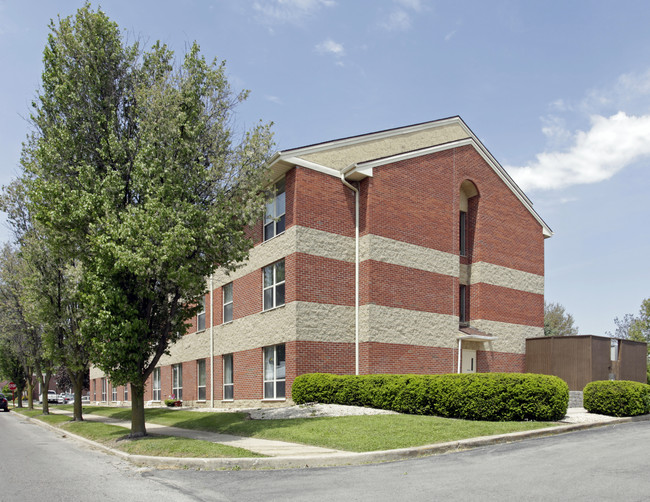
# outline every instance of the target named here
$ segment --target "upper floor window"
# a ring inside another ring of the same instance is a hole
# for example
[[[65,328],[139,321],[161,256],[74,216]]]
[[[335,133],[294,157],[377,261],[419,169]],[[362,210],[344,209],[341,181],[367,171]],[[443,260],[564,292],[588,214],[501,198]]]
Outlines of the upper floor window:
[[[466,285],[459,285],[459,323],[464,325],[468,324],[468,315],[467,302],[467,289]]]
[[[197,315],[197,331],[200,331],[205,330],[205,298],[203,297],[202,296],[199,302],[200,309],[198,314]]]
[[[266,205],[266,214],[264,226],[264,242],[285,231],[285,182],[284,178],[274,184],[273,195]]]
[[[223,295],[223,323],[229,322],[233,320],[233,283],[225,284],[222,289]]]
[[[266,310],[285,304],[285,261],[282,260],[263,268],[263,309]]]
[[[460,211],[459,224],[459,248],[461,256],[466,256],[466,239],[467,217],[467,211]]]

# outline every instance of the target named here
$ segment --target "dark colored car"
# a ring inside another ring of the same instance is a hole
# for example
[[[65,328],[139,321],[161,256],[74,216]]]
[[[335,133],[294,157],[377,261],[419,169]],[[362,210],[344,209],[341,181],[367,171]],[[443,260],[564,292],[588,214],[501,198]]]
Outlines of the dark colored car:
[[[3,411],[7,412],[9,411],[8,402],[4,395],[2,394],[0,394],[0,409],[5,410]]]

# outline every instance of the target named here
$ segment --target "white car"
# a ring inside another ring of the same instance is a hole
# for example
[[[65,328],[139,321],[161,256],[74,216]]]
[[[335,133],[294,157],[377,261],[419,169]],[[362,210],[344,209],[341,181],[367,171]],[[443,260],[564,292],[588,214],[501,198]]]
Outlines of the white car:
[[[48,390],[47,397],[48,404],[49,403],[57,403],[58,401],[58,397],[55,391],[53,390]],[[41,398],[39,402],[40,403],[44,402],[43,401],[43,397],[41,394]]]

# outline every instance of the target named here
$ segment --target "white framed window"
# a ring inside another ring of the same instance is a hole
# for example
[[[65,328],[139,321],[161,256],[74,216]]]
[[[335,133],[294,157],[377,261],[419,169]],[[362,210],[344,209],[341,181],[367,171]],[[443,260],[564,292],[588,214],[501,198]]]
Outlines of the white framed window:
[[[201,331],[205,330],[205,321],[206,317],[205,308],[205,298],[206,297],[202,296],[199,302],[200,309],[197,315],[197,331]]]
[[[197,361],[197,396],[199,401],[206,401],[206,359],[201,359]]]
[[[286,363],[285,360],[285,345],[282,344],[264,348],[264,399],[285,399],[285,394]]]
[[[96,402],[96,387],[97,387],[96,383],[97,383],[95,378],[93,381],[93,401]],[[39,386],[40,388],[40,384],[39,382]]]
[[[223,400],[234,400],[234,390],[233,367],[233,354],[227,354],[223,356]]]
[[[233,283],[225,284],[222,289],[223,295],[223,323],[227,323],[233,321]]]
[[[102,378],[102,402],[107,402],[108,390],[108,382],[106,378]]]
[[[183,386],[182,377],[182,364],[173,364],[172,367],[172,393],[175,399],[182,401]]]
[[[128,387],[129,385],[127,382],[124,387],[124,401],[128,401],[129,399],[129,391]]]
[[[283,178],[274,184],[272,198],[266,203],[266,214],[264,228],[264,241],[268,240],[277,235],[285,231],[285,179]]]
[[[263,268],[263,309],[266,310],[285,304],[285,261],[282,260]]]
[[[112,382],[111,384],[112,392],[112,396],[111,400],[113,401],[117,401],[117,388]]]
[[[153,392],[153,401],[161,401],[161,371],[159,367],[153,369],[153,384],[152,388]]]

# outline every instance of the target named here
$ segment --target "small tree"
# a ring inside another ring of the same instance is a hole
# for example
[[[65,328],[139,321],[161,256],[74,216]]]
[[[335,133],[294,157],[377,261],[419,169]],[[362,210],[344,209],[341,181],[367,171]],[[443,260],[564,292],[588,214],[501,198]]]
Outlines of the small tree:
[[[72,16],[53,23],[45,52],[42,88],[32,116],[35,131],[24,148],[23,163],[31,211],[44,229],[51,247],[58,255],[80,260],[80,297],[86,314],[81,326],[93,362],[117,385],[132,384],[132,436],[144,435],[144,385],[163,354],[185,333],[206,288],[205,280],[218,266],[231,267],[245,259],[252,244],[244,229],[263,215],[271,138],[270,125],[259,125],[237,140],[232,125],[233,109],[248,93],[233,95],[226,78],[224,63],[207,63],[194,43],[179,68],[174,68],[172,52],[158,42],[147,52],[123,43],[118,27],[101,11],[92,12],[88,4]]]
[[[573,336],[578,335],[578,327],[574,325],[574,320],[572,315],[565,312],[565,308],[560,303],[545,303],[544,326],[544,336]]]

